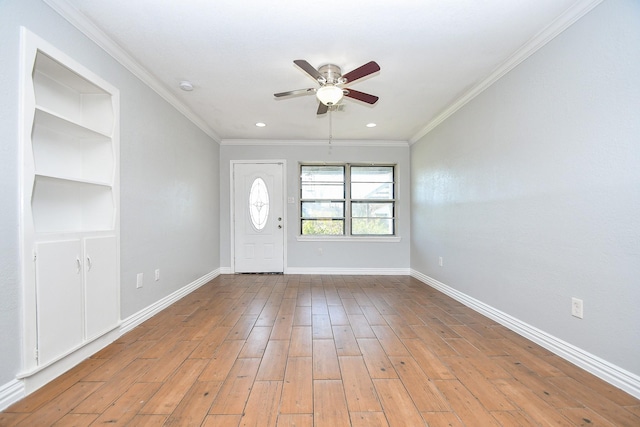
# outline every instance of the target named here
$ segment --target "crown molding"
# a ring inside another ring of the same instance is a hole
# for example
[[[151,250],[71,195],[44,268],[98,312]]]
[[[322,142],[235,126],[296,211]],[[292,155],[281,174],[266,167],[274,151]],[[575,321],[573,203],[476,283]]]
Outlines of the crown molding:
[[[219,144],[221,139],[208,125],[205,121],[183,103],[174,95],[155,77],[133,58],[119,45],[115,42],[83,14],[65,0],[43,0],[45,3],[107,53],[130,72],[153,90],[211,138]]]
[[[485,79],[464,94],[439,114],[409,140],[409,144],[412,145],[422,138],[489,87],[568,28],[585,15],[601,3],[604,0],[581,0],[570,7],[558,18],[531,39],[497,68]]]
[[[280,140],[258,139],[224,139],[219,144],[225,146],[316,146],[339,147],[408,147],[409,142],[401,140],[386,140],[382,141],[374,140],[334,140],[330,143],[326,140]]]

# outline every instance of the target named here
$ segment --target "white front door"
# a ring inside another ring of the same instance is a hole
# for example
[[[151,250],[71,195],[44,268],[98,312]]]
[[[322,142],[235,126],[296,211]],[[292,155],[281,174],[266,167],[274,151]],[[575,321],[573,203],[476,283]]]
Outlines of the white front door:
[[[284,220],[283,163],[233,163],[233,173],[234,239],[234,255],[235,273],[283,272],[284,258]]]

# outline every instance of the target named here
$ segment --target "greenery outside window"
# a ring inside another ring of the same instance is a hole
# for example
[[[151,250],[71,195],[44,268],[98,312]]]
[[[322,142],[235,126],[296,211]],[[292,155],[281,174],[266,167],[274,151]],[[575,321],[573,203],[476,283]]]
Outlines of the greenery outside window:
[[[303,164],[300,170],[300,191],[301,235],[307,236],[395,236],[395,165],[381,165],[335,164],[331,165]]]

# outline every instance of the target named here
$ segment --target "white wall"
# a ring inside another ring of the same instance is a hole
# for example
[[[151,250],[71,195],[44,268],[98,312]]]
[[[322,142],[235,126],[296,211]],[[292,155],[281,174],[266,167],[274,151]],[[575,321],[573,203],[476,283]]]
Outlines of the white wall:
[[[18,193],[19,185],[18,107],[19,103],[19,26],[24,26],[120,89],[121,101],[121,277],[122,317],[126,318],[199,278],[219,268],[219,219],[218,215],[219,185],[219,145],[148,87],[39,0],[2,0],[0,6],[0,169],[0,386],[14,380],[21,367],[21,305]],[[145,273],[145,286],[141,289],[135,289],[135,275],[141,272]],[[153,282],[153,273],[156,268],[161,268],[161,281]]]
[[[640,163],[640,2],[632,0],[607,0],[411,147],[412,214],[411,265],[412,269],[636,375],[640,375]],[[584,320],[570,315],[571,296],[584,300]],[[438,256],[443,256],[444,267],[438,267]]]
[[[296,240],[300,229],[298,204],[287,204],[287,240],[288,252],[286,268],[294,272],[322,272],[342,270],[392,272],[398,269],[408,273],[409,263],[409,241],[410,237],[409,216],[409,146],[405,143],[389,143],[376,146],[362,142],[357,146],[349,146],[344,142],[334,142],[330,149],[328,143],[312,144],[303,141],[284,144],[274,141],[264,141],[251,145],[236,145],[231,141],[221,146],[220,165],[221,176],[220,185],[221,198],[220,203],[221,220],[220,257],[221,268],[231,267],[230,230],[230,160],[239,160],[283,159],[287,161],[286,183],[286,196],[294,196],[297,203],[299,199],[299,162],[385,162],[397,164],[398,183],[397,188],[397,233],[402,239],[398,242],[365,242],[347,241],[333,242],[323,241],[303,242]],[[322,247],[322,254],[317,250]]]

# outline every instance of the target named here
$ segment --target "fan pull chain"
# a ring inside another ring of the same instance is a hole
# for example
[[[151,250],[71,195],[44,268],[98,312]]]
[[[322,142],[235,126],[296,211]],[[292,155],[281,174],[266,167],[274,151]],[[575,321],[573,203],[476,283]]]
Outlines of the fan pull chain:
[[[332,143],[333,136],[332,133],[332,109],[333,108],[329,107],[329,145],[333,144]]]

